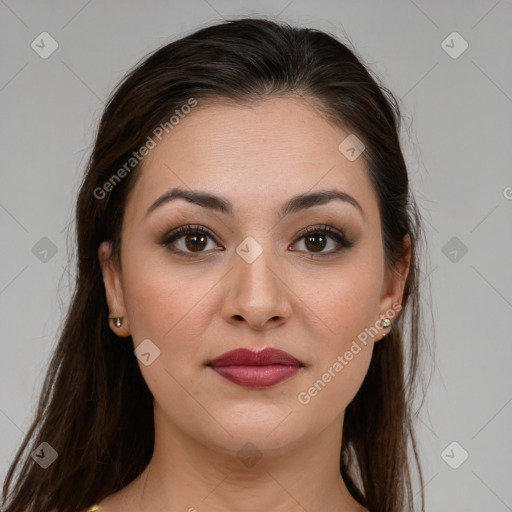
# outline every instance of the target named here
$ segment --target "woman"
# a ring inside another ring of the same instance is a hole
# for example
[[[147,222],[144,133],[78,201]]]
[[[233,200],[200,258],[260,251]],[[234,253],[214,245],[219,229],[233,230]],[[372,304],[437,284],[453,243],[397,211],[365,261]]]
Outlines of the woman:
[[[115,91],[105,109],[77,203],[78,272],[75,293],[47,375],[36,418],[9,471],[4,486],[5,511],[232,511],[404,511],[413,509],[412,459],[421,475],[412,427],[412,399],[417,375],[420,328],[418,256],[421,228],[399,142],[400,111],[392,94],[376,82],[350,49],[325,33],[257,19],[241,19],[210,26],[157,50],[131,71]]]

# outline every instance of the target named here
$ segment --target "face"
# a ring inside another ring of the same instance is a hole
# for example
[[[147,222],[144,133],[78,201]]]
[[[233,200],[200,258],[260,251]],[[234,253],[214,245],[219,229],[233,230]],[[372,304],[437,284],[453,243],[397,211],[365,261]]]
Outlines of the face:
[[[307,441],[336,421],[341,426],[344,411],[362,384],[370,362],[374,344],[387,332],[378,321],[393,312],[401,301],[407,266],[395,273],[385,270],[379,206],[361,157],[351,161],[337,147],[351,133],[329,124],[304,98],[273,98],[251,106],[201,103],[150,151],[128,201],[123,221],[120,270],[109,256],[109,243],[102,244],[99,252],[111,315],[124,317],[122,328],[111,327],[119,336],[132,336],[135,349],[145,340],[148,365],[139,360],[140,369],[153,395],[159,421],[222,453],[234,453],[249,441],[262,450],[277,452]],[[256,351],[267,347],[283,350],[302,362],[303,366],[287,379],[263,389],[233,383],[205,364],[222,354],[241,347]],[[168,191],[177,187],[187,192],[198,191],[217,196],[231,205],[231,213],[200,206],[182,198],[154,203]],[[283,213],[281,208],[295,196],[328,190],[346,194],[340,198]],[[191,233],[173,231],[192,224]]]

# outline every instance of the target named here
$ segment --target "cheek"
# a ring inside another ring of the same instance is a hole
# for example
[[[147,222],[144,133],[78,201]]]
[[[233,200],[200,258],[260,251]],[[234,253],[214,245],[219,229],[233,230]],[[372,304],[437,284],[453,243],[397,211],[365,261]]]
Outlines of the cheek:
[[[131,334],[135,349],[143,340],[150,339],[161,352],[148,367],[140,361],[139,366],[143,377],[156,400],[167,412],[168,417],[174,417],[173,411],[180,410],[187,404],[185,418],[201,417],[204,412],[190,396],[201,396],[201,389],[196,386],[194,379],[203,362],[199,355],[201,351],[201,333],[207,328],[209,313],[205,310],[208,306],[208,293],[214,286],[217,280],[207,276],[193,277],[189,273],[172,271],[169,267],[157,263],[153,260],[152,264],[140,267],[134,265],[126,268],[126,306],[130,321]]]
[[[379,266],[371,262],[367,264],[361,263],[333,276],[308,280],[299,293],[313,325],[312,338],[320,341],[315,344],[315,348],[311,353],[311,377],[306,387],[302,387],[297,397],[299,404],[322,412],[324,419],[318,419],[319,424],[327,420],[326,415],[333,419],[342,412],[352,400],[359,389],[365,377],[371,360],[373,349],[373,337],[378,333],[375,327],[379,317],[379,308],[381,277]]]
[[[206,310],[208,292],[215,286],[216,280],[205,275],[193,275],[186,270],[177,271],[154,260],[149,264],[137,265],[135,261],[126,266],[124,287],[126,291],[125,301],[133,340],[136,345],[148,337],[163,351],[172,346],[173,360],[176,361],[187,354],[194,351],[199,343],[200,335],[208,318]],[[187,343],[175,343],[174,340],[187,340]]]
[[[348,265],[329,273],[319,273],[297,283],[294,288],[305,307],[304,314],[310,317],[315,326],[323,341],[322,346],[326,347],[327,352],[339,351],[350,345],[351,340],[375,324],[379,317],[379,310],[382,280],[380,267],[370,260],[367,264]]]
[[[360,290],[356,294],[345,288],[337,288],[330,299],[322,304],[324,315],[322,326],[328,325],[328,328],[322,327],[311,337],[321,341],[315,344],[315,348],[311,353],[312,357],[308,379],[297,395],[297,402],[306,408],[305,412],[317,424],[318,428],[342,414],[359,390],[367,373],[373,350],[373,344],[371,326],[375,325],[375,316],[370,305],[375,302],[375,292],[369,289],[364,293]]]

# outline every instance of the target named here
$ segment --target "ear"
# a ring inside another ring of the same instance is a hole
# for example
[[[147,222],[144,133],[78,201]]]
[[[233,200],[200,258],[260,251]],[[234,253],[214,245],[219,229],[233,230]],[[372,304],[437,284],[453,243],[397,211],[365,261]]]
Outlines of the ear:
[[[389,317],[393,323],[396,321],[400,313],[405,285],[410,268],[411,256],[411,242],[410,237],[407,233],[403,240],[403,255],[393,268],[386,270],[386,274],[382,290],[380,305],[380,314],[381,318]],[[383,337],[389,332],[390,328],[383,328]]]
[[[109,310],[109,317],[122,317],[122,323],[120,327],[116,327],[112,319],[109,320],[110,327],[117,336],[126,337],[130,335],[129,323],[124,301],[122,283],[119,270],[112,256],[112,247],[110,241],[104,241],[99,245],[98,253],[106,294],[106,298]]]

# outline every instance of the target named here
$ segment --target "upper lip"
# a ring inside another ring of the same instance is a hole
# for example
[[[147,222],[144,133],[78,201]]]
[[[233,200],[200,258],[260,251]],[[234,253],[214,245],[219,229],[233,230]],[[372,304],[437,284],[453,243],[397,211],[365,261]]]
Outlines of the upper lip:
[[[206,366],[227,366],[238,365],[265,366],[274,364],[278,364],[298,366],[304,366],[302,362],[297,359],[290,354],[281,350],[273,348],[266,348],[259,351],[255,351],[244,348],[239,348],[227,352],[208,362]]]

